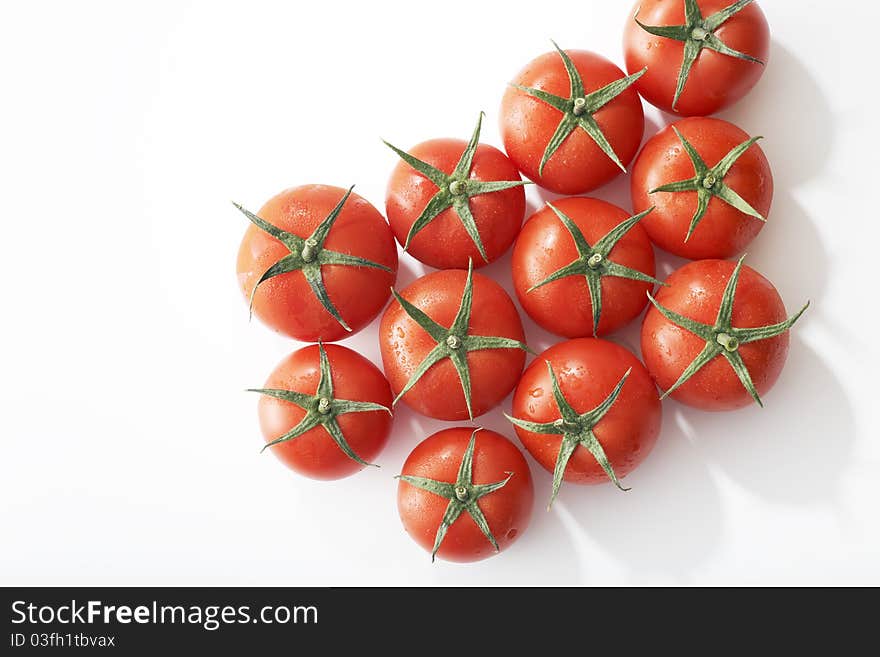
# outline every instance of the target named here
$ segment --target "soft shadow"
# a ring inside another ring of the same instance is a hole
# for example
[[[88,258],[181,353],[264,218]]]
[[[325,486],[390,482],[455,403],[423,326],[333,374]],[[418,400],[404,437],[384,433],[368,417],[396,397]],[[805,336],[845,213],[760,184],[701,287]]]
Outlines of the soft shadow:
[[[664,415],[661,434],[653,454],[623,482],[632,489],[624,493],[609,484],[589,487],[563,484],[557,503],[565,506],[590,538],[615,558],[630,568],[633,576],[642,573],[651,573],[673,578],[680,582],[688,582],[695,569],[708,559],[721,542],[723,517],[720,495],[702,456],[683,436],[668,410]]]
[[[433,270],[425,265],[417,261],[406,253],[402,249],[398,249],[399,259],[398,273],[395,285],[395,289],[402,290],[418,278]]]
[[[773,41],[766,72],[753,90],[734,106],[718,114],[718,117],[734,123],[753,135],[764,135],[761,145],[772,166],[776,186],[783,190],[817,176],[824,168],[833,142],[834,118],[831,109],[820,88],[804,64],[803,59],[793,54],[777,41]]]
[[[815,224],[802,205],[798,203],[786,187],[776,186],[773,203],[765,226],[747,249],[746,263],[771,280],[783,296],[788,312],[794,312],[808,300],[817,303],[824,294],[827,285],[829,268],[828,255]]]
[[[706,413],[687,409],[686,420],[701,451],[725,473],[738,483],[769,501],[796,505],[833,504],[840,493],[841,483],[851,463],[856,431],[854,412],[843,388],[833,372],[809,346],[795,335],[792,339],[789,359],[777,385],[763,397],[765,408],[753,407],[725,414]]]

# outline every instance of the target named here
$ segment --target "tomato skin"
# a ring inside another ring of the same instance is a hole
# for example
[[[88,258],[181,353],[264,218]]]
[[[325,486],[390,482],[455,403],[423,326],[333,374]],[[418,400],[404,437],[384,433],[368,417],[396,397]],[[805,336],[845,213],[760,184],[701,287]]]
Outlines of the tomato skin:
[[[320,304],[300,271],[290,272],[269,279],[260,284],[254,297],[253,312],[260,320],[276,332],[301,341],[334,341],[350,335],[366,326],[384,307],[396,278],[398,262],[396,246],[388,225],[376,209],[356,193],[352,193],[330,231],[323,246],[327,249],[359,256],[390,268],[393,273],[374,268],[327,265],[322,268],[323,280],[330,299],[353,330],[350,334]],[[346,190],[328,185],[306,185],[285,190],[267,201],[257,215],[277,227],[306,239],[342,198]],[[249,299],[254,286],[266,270],[290,252],[282,243],[251,224],[245,232],[238,254],[237,271],[240,287],[245,299]]]
[[[539,423],[551,422],[560,417],[545,360],[550,361],[563,394],[578,414],[597,407],[613,390],[628,369],[632,370],[615,403],[594,429],[594,433],[601,444],[618,478],[622,478],[636,468],[652,450],[659,434],[661,421],[661,405],[655,385],[643,364],[625,348],[609,341],[593,338],[579,338],[556,344],[539,355],[525,371],[513,397],[513,417]],[[579,445],[572,455],[564,473],[564,481],[582,484],[602,484],[611,481],[585,446]],[[561,444],[561,436],[536,434],[515,426],[516,432],[525,447],[546,471],[553,472]]]
[[[694,177],[694,169],[691,161],[671,126],[667,126],[645,144],[635,163],[631,180],[631,193],[634,210],[638,213],[654,205],[654,210],[640,222],[654,243],[673,254],[692,259],[729,258],[743,251],[764,227],[763,222],[740,211],[716,197],[711,198],[706,212],[687,242],[685,238],[697,205],[697,192],[649,192],[659,186]],[[756,142],[737,160],[724,178],[724,184],[735,191],[766,219],[769,215],[774,189],[771,168],[763,151]],[[696,149],[708,166],[714,166],[734,147],[749,139],[749,135],[731,123],[713,118],[695,117],[681,120],[673,124]]]
[[[407,252],[418,260],[438,269],[466,268],[470,258],[477,269],[487,264],[463,226],[455,210],[448,207],[412,238]],[[525,212],[525,192],[520,186],[505,190],[471,197],[468,202],[485,250],[490,262],[494,261],[509,248],[520,228]],[[438,188],[423,175],[401,160],[393,170],[388,186],[386,200],[386,212],[393,232],[401,246],[405,245],[408,232]],[[480,144],[476,148],[469,179],[483,181],[520,181],[520,173],[506,155],[490,145]],[[421,143],[409,150],[410,154],[447,174],[452,173],[467,145],[467,141],[456,139],[435,139]]]
[[[565,277],[529,292],[530,288],[578,257],[576,246],[570,234],[551,208],[545,206],[527,220],[514,246],[512,262],[512,272],[515,290],[521,305],[531,318],[548,331],[567,337],[584,337],[592,335],[592,304],[585,277],[576,275]],[[647,303],[646,293],[652,289],[652,284],[616,277],[604,276],[602,280],[602,310],[597,334],[603,335],[618,329],[637,317]],[[609,203],[594,198],[574,197],[553,201],[555,207],[573,219],[591,246],[629,216],[625,211]],[[653,249],[645,231],[637,223],[612,249],[609,256],[612,261],[654,276],[655,264]]]
[[[562,118],[559,111],[509,85],[504,95],[501,107],[501,132],[506,153],[521,172],[544,188],[566,195],[580,194],[596,189],[622,173],[619,167],[600,149],[586,132],[579,128],[572,132],[546,164],[543,176],[539,175],[539,166],[546,147]],[[624,166],[628,165],[638,150],[644,130],[644,117],[641,101],[634,87],[630,87],[594,114],[594,118]],[[533,60],[514,78],[513,83],[543,90],[568,99],[570,93],[570,83],[563,61],[557,52],[548,52]],[[583,79],[585,92],[589,93],[625,76],[620,69],[604,57],[588,51],[566,50]]]
[[[295,438],[269,448],[281,461],[298,473],[314,479],[325,480],[341,479],[357,472],[365,467],[345,455],[321,425]],[[339,345],[330,344],[324,346],[330,364],[335,398],[378,403],[390,409],[392,400],[390,388],[383,374],[372,362],[350,349]],[[373,462],[387,443],[392,424],[391,416],[386,412],[378,411],[342,414],[336,417],[345,438],[356,454],[368,462]],[[293,352],[279,363],[267,379],[264,388],[291,390],[315,395],[320,377],[319,346],[311,345]],[[260,426],[267,443],[290,431],[305,415],[305,411],[292,403],[262,395],[258,407]]]
[[[656,300],[665,307],[684,316],[709,324],[714,324],[724,289],[737,263],[723,260],[702,260],[687,264],[672,273],[667,280],[668,286],[660,288]],[[662,390],[670,388],[706,344],[702,339],[672,323],[651,306],[644,319],[641,336],[641,349],[647,367]],[[679,402],[708,411],[727,411],[751,405],[755,402],[745,389],[726,360],[720,355],[708,363],[670,396]],[[743,264],[734,301],[732,326],[746,328],[776,323],[786,320],[786,311],[782,300],[772,283],[747,265]],[[787,332],[773,338],[741,345],[738,350],[749,372],[759,395],[763,396],[777,381],[787,357],[790,338]]]
[[[769,57],[770,32],[766,17],[756,3],[751,3],[713,32],[728,46],[763,61],[763,65],[725,55],[703,48],[693,66],[674,110],[672,105],[684,51],[684,42],[649,34],[632,19],[638,10],[638,18],[644,25],[685,25],[684,0],[638,0],[628,17],[623,40],[627,72],[632,74],[647,66],[648,70],[635,84],[639,94],[651,104],[667,112],[687,116],[707,116],[732,105],[751,90],[763,74]],[[698,0],[698,5],[704,18],[730,5],[733,0]]]
[[[395,395],[402,390],[415,370],[437,343],[405,313],[396,299],[386,309],[379,326],[379,340],[384,369]],[[475,418],[497,405],[515,386],[525,362],[525,352],[520,349],[491,349],[467,353],[472,385],[472,409]],[[467,408],[457,372],[449,359],[444,359],[430,368],[402,399],[420,414],[443,420],[463,420],[468,418]],[[473,302],[469,330],[470,335],[496,336],[525,341],[523,327],[515,306],[505,291],[492,279],[475,272],[473,276]],[[464,270],[441,270],[422,277],[400,292],[401,296],[419,308],[442,326],[451,326],[458,310],[467,275]]]
[[[512,476],[505,486],[479,499],[478,504],[501,551],[509,547],[528,527],[534,502],[534,488],[528,464],[519,449],[502,434],[482,428],[476,435],[473,465],[473,484],[486,484],[502,481],[512,472]],[[418,444],[408,457],[402,469],[402,474],[455,483],[462,458],[474,429],[470,427],[456,427],[437,432]],[[398,510],[406,532],[428,552],[432,550],[436,535],[448,503],[447,499],[401,481],[398,485]],[[436,555],[446,561],[469,562],[481,560],[496,554],[494,548],[466,511],[451,525]]]

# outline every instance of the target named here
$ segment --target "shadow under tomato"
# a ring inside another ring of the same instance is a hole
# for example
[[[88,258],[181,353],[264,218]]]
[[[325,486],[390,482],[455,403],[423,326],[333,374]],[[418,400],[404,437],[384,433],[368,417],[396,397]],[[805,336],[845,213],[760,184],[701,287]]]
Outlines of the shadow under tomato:
[[[678,431],[671,413],[666,411],[660,437],[653,452],[623,483],[632,490],[623,493],[610,484],[590,487],[563,484],[556,503],[564,506],[582,527],[584,533],[610,555],[636,574],[653,574],[686,583],[693,577],[693,571],[709,558],[720,544],[723,527],[723,512],[720,494],[703,458]]]
[[[747,263],[769,279],[776,286],[783,298],[790,313],[795,312],[808,300],[815,304],[821,299],[827,286],[829,264],[826,250],[814,222],[805,209],[785,188],[776,186],[773,203],[765,226],[747,249]]]
[[[794,505],[834,504],[840,493],[842,481],[850,467],[856,433],[854,412],[843,388],[833,372],[812,349],[794,334],[789,359],[777,384],[764,396],[764,409],[755,406],[728,413],[706,413],[679,406],[674,412],[683,414],[683,424],[689,428],[690,437],[704,455],[735,481],[768,501]]]
[[[784,190],[819,175],[824,168],[833,142],[835,120],[831,109],[820,88],[800,58],[788,51],[786,47],[774,40],[771,44],[771,51],[766,72],[752,91],[734,106],[719,113],[718,117],[736,124],[751,135],[764,135],[761,145],[773,169],[776,186]]]

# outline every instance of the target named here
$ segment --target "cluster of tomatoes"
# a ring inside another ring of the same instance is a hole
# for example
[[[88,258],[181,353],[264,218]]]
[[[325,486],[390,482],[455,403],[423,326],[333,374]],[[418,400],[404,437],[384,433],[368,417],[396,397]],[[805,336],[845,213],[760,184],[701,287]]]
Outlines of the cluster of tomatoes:
[[[757,401],[776,382],[788,353],[788,330],[802,311],[789,318],[773,284],[735,257],[754,239],[769,216],[773,187],[770,165],[754,138],[728,122],[706,117],[743,97],[762,75],[769,48],[769,31],[763,12],[750,0],[644,0],[629,18],[624,37],[627,74],[596,53],[558,48],[529,62],[506,89],[500,112],[504,152],[479,142],[482,113],[470,140],[432,139],[405,151],[388,144],[401,158],[388,183],[385,219],[368,201],[349,190],[314,184],[286,190],[268,201],[256,215],[239,207],[251,222],[238,255],[239,282],[253,312],[269,327],[300,341],[319,343],[293,352],[272,373],[260,393],[259,417],[268,447],[297,472],[324,480],[355,474],[378,456],[389,436],[394,405],[400,400],[425,416],[456,422],[474,419],[495,407],[515,388],[509,419],[526,450],[553,475],[551,504],[563,481],[585,484],[620,481],[650,453],[661,427],[661,399],[668,395],[685,404],[707,410],[731,410]],[[399,476],[398,507],[407,532],[433,554],[451,560],[484,559],[510,544],[528,526],[534,488],[525,458],[509,439],[493,431],[456,426],[428,437],[411,452]],[[512,279],[520,306],[534,322],[565,339],[537,356],[527,368],[523,324],[514,302],[497,282],[476,271],[512,247]],[[378,334],[384,373],[355,351],[330,343],[362,329],[384,309]],[[632,213],[586,194],[626,171],[632,160]],[[398,260],[396,240],[411,256],[436,269],[400,291],[394,289]],[[650,138],[636,157],[645,127],[641,98],[668,112],[685,116]],[[636,320],[647,306],[640,339],[643,362],[624,347],[601,338]],[[526,206],[521,173],[543,188],[568,197],[549,203],[523,222]],[[692,261],[662,281],[655,279],[654,245]]]

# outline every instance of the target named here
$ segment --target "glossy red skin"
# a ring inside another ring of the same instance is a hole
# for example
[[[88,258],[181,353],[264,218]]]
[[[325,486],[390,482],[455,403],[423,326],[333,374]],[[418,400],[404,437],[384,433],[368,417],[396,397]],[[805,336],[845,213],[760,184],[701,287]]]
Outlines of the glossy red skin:
[[[658,192],[650,194],[650,190],[665,184],[691,178],[695,175],[692,163],[671,126],[667,126],[646,143],[635,163],[631,180],[631,195],[635,212],[640,212],[654,205],[655,209],[640,222],[653,242],[673,254],[692,259],[728,258],[741,253],[763,228],[764,222],[745,214],[716,197],[711,198],[706,212],[689,240],[685,242],[689,225],[697,207],[697,192]],[[724,184],[735,191],[767,220],[769,216],[773,194],[773,178],[769,163],[759,144],[755,142],[734,164],[724,179]],[[731,123],[713,118],[694,117],[681,120],[673,124],[696,149],[708,166],[714,166],[734,147],[749,139],[749,135]]]
[[[757,3],[751,3],[713,32],[728,46],[763,61],[765,65],[746,61],[703,48],[693,66],[674,111],[672,105],[684,49],[683,42],[653,35],[643,30],[632,18],[638,9],[638,20],[647,25],[683,25],[685,21],[684,0],[638,0],[628,17],[624,33],[625,64],[630,75],[647,66],[648,70],[635,84],[639,94],[651,104],[665,111],[685,116],[703,116],[715,113],[733,104],[749,92],[763,74],[769,55],[770,32],[766,18]],[[731,4],[733,0],[697,0],[702,14],[707,17]]]
[[[569,276],[528,292],[531,287],[579,256],[571,235],[550,207],[545,207],[527,220],[515,244],[512,261],[512,271],[515,290],[521,305],[533,320],[547,330],[566,337],[592,336],[592,304],[585,276]],[[651,284],[617,277],[602,277],[602,311],[598,328],[598,335],[607,334],[627,324],[639,315],[647,303],[646,293],[654,288]],[[559,199],[552,204],[574,220],[590,244],[593,244],[630,215],[618,207],[598,199],[578,197]],[[653,249],[645,231],[637,223],[615,246],[609,254],[612,261],[655,276],[655,265]]]
[[[350,334],[323,308],[300,271],[279,275],[260,284],[254,299],[253,314],[276,332],[301,341],[335,341],[359,331],[375,318],[385,305],[396,277],[398,260],[395,242],[387,223],[374,207],[356,193],[352,193],[323,244],[327,249],[362,257],[390,268],[392,273],[373,268],[330,265],[322,267],[322,274],[329,298],[352,329]],[[306,185],[283,191],[266,202],[257,214],[272,225],[306,239],[342,198],[346,190],[328,185]],[[245,299],[249,299],[254,286],[265,271],[290,252],[282,243],[251,224],[245,232],[238,254],[237,269],[239,284]]]
[[[724,289],[735,267],[735,262],[720,260],[702,260],[686,264],[667,278],[668,287],[661,287],[656,298],[659,303],[677,313],[707,324],[714,324]],[[675,325],[651,307],[646,315],[642,328],[641,347],[646,366],[662,390],[670,388],[705,345],[704,341],[688,331]],[[729,364],[722,356],[717,356],[669,396],[682,403],[708,411],[725,411],[752,405],[754,401],[742,385]],[[734,327],[756,327],[786,320],[786,310],[778,292],[770,282],[750,267],[743,265],[733,306],[732,323]],[[783,368],[789,348],[788,332],[774,338],[741,345],[738,350],[749,372],[759,395],[763,396],[776,382]]]
[[[466,268],[471,258],[476,269],[487,264],[465,229],[455,210],[449,207],[412,238],[407,252],[423,263],[439,269]],[[525,194],[522,186],[505,190],[471,197],[468,203],[490,263],[495,260],[510,247],[520,228],[525,212]],[[429,201],[438,191],[437,186],[409,165],[401,160],[392,172],[387,191],[386,210],[392,230],[398,242],[405,246],[408,232]],[[475,152],[469,179],[483,181],[513,181],[521,179],[518,170],[500,150],[485,144],[479,144]],[[467,145],[466,141],[455,139],[434,139],[417,145],[410,150],[410,154],[447,174],[451,174]]]
[[[532,479],[527,462],[518,448],[503,435],[482,428],[476,435],[472,473],[474,484],[487,484],[504,480],[510,472],[514,474],[504,487],[479,499],[478,504],[501,551],[507,549],[528,527],[533,507],[534,495]],[[404,464],[401,474],[454,483],[473,430],[469,427],[458,427],[440,431],[430,436],[415,447]],[[430,553],[448,503],[447,499],[400,481],[398,487],[398,508],[405,530],[417,543]],[[469,562],[481,560],[496,554],[494,548],[468,513],[464,512],[450,527],[437,553],[438,557],[448,561]]]
[[[295,438],[269,448],[281,461],[298,473],[314,479],[327,480],[343,478],[362,470],[364,466],[346,456],[331,438],[323,427],[318,426]],[[375,402],[391,409],[392,396],[387,380],[373,363],[352,350],[342,346],[330,344],[325,346],[333,381],[335,398],[353,401]],[[392,423],[391,415],[378,411],[338,415],[337,421],[350,446],[364,461],[373,462],[387,443]],[[263,388],[291,390],[312,395],[316,392],[320,376],[319,346],[311,345],[289,354],[269,376]],[[261,395],[258,406],[260,426],[267,443],[289,432],[306,415],[304,410],[289,402]]]
[[[538,172],[543,154],[562,117],[560,111],[509,85],[503,98],[501,108],[501,133],[506,152],[520,171],[543,187],[561,194],[580,194],[596,189],[622,173],[619,167],[599,148],[588,134],[579,128],[572,132],[546,164],[543,177]],[[623,165],[628,165],[638,150],[644,130],[644,116],[641,102],[634,88],[630,87],[593,115]],[[513,83],[542,90],[566,98],[570,97],[570,83],[562,58],[554,51],[540,56],[532,61],[514,78]],[[589,51],[566,50],[583,79],[585,92],[590,93],[625,76],[623,72],[609,60]]]
[[[379,340],[384,369],[395,395],[402,390],[415,370],[436,343],[420,326],[405,313],[396,299],[386,309],[379,326]],[[525,352],[520,349],[491,349],[467,353],[472,389],[471,401],[474,417],[481,415],[497,405],[515,386],[525,362]],[[402,399],[420,414],[443,420],[463,420],[468,418],[467,408],[459,377],[450,359],[444,359],[430,368]],[[476,335],[505,337],[521,341],[525,339],[522,324],[512,300],[495,281],[478,273],[473,273],[473,300],[469,334]],[[451,326],[459,306],[467,275],[464,270],[442,270],[419,278],[399,294],[444,327]]]
[[[539,423],[552,422],[560,417],[545,360],[550,362],[564,396],[579,414],[597,407],[613,390],[628,369],[632,370],[615,403],[593,430],[617,475],[620,479],[633,471],[647,456],[655,445],[661,426],[661,405],[656,388],[644,365],[624,347],[602,339],[580,338],[559,343],[539,355],[525,371],[513,397],[513,415],[517,418]],[[579,445],[572,454],[564,473],[564,481],[581,484],[603,484],[611,481],[587,449]],[[561,436],[536,434],[516,426],[515,431],[526,448],[545,470],[553,472],[561,443]]]

